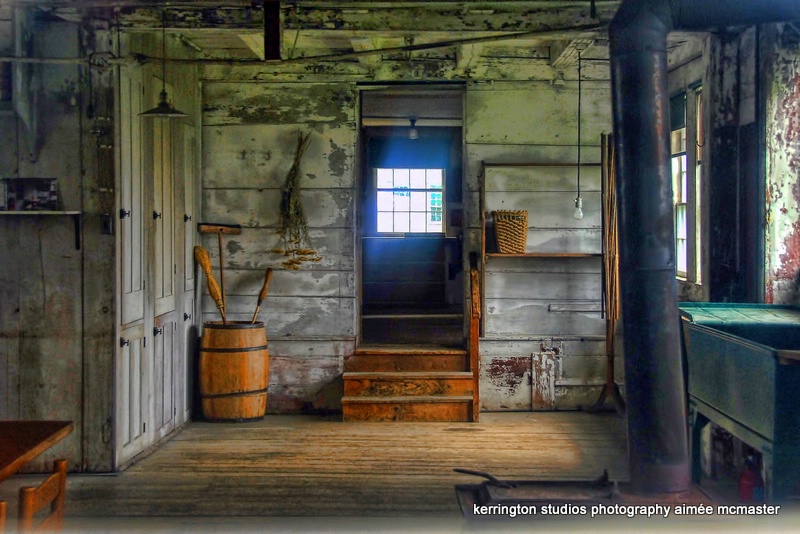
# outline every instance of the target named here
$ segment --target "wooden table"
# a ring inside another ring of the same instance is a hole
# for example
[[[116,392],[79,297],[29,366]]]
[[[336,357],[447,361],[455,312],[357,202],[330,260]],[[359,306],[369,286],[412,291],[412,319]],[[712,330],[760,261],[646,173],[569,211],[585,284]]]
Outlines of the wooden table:
[[[41,421],[20,420],[16,421],[0,421],[0,483],[15,473],[28,462],[71,433],[74,427],[74,423],[70,421]]]

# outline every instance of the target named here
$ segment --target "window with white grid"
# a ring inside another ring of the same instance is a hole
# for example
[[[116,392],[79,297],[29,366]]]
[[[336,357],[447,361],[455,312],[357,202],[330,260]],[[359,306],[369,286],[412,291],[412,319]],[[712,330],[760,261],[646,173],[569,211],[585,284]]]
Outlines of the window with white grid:
[[[444,233],[444,169],[421,169],[379,168],[375,171],[377,206],[377,232],[382,233]]]

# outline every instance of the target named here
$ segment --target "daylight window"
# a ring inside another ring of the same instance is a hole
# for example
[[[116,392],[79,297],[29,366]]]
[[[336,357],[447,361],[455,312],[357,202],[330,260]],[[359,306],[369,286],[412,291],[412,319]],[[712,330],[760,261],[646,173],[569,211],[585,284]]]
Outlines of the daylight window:
[[[701,223],[702,141],[702,127],[703,105],[701,87],[680,94],[670,100],[670,114],[671,132],[670,136],[671,168],[675,222],[676,273],[678,277],[697,284],[701,283]]]
[[[444,169],[396,169],[378,168],[376,172],[377,212],[377,231],[383,233],[444,233],[443,205],[444,193]]]

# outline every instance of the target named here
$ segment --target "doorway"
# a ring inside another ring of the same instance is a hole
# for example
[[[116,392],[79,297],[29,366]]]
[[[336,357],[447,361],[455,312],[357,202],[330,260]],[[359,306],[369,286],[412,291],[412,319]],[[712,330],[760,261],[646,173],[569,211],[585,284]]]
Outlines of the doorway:
[[[361,344],[432,345],[462,348],[464,337],[464,289],[462,231],[462,168],[461,90],[391,90],[362,94],[362,167],[360,198],[361,286]]]

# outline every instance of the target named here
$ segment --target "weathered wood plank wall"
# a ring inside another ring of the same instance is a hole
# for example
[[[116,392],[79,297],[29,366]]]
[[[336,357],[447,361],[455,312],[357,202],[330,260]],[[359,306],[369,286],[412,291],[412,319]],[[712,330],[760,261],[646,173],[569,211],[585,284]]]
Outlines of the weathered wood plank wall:
[[[281,190],[295,154],[297,132],[311,132],[310,143],[302,160],[300,186],[313,247],[323,258],[319,263],[305,264],[302,271],[277,270],[260,316],[266,322],[271,354],[271,373],[268,406],[269,412],[326,411],[340,408],[342,358],[354,350],[356,329],[355,238],[357,89],[351,83],[284,83],[266,84],[206,82],[203,93],[203,220],[243,225],[242,235],[225,238],[226,287],[229,319],[250,320],[266,267],[279,268],[285,256],[271,252],[275,248],[284,248],[277,233]],[[202,307],[204,320],[216,319],[215,304],[206,297]],[[219,253],[215,238],[205,242],[216,266]]]
[[[484,337],[481,341],[481,403],[484,410],[529,410],[574,409],[595,402],[604,377],[604,322],[601,312],[601,258],[490,258],[486,261]],[[563,86],[542,81],[477,84],[468,88],[466,104],[467,184],[470,244],[480,248],[480,188],[481,163],[512,163],[577,164],[577,82],[568,80]],[[486,168],[486,209],[528,209],[528,252],[601,252],[601,215],[600,176],[599,167],[581,167],[581,191],[585,216],[580,221],[573,218],[578,167],[516,167]],[[600,163],[599,134],[611,130],[609,84],[601,79],[582,82],[581,163]]]
[[[75,244],[75,228],[69,216],[24,216],[5,215],[0,218],[0,243],[2,247],[0,278],[0,419],[63,419],[75,421],[76,431],[34,461],[28,469],[37,469],[56,457],[66,457],[74,467],[83,464],[84,428],[91,423],[85,419],[82,407],[84,362],[83,301],[85,249],[77,250]],[[84,189],[93,186],[85,180],[80,141],[82,134],[79,68],[68,65],[48,65],[31,68],[28,72],[43,85],[39,94],[18,95],[35,108],[34,114],[25,114],[30,122],[20,119],[7,101],[0,110],[0,176],[7,178],[30,177],[57,177],[59,194],[65,210],[82,210]],[[64,22],[29,22],[33,27],[33,45],[39,53],[52,57],[71,57],[79,55],[78,25]],[[111,325],[99,321],[93,328],[94,335]],[[33,141],[31,126],[35,121],[38,134],[39,143]],[[7,35],[11,24],[3,23],[0,32]],[[16,36],[25,21],[17,19]],[[96,283],[102,283],[104,276],[98,273]],[[3,47],[9,45],[8,39],[2,38]],[[108,457],[96,459],[102,464]]]
[[[483,58],[471,73],[431,54],[416,64],[384,59],[375,70],[360,63],[289,64],[278,68],[209,66],[204,69],[203,116],[203,219],[244,225],[242,235],[228,238],[225,253],[229,315],[243,320],[250,317],[265,268],[278,266],[283,258],[270,252],[278,243],[276,232],[281,185],[293,157],[296,130],[312,130],[312,141],[303,160],[301,182],[312,239],[324,260],[297,271],[277,271],[263,311],[272,348],[281,355],[273,359],[268,408],[272,412],[339,409],[339,397],[321,393],[340,390],[341,357],[354,351],[357,328],[357,158],[358,89],[355,82],[363,79],[424,82],[463,79],[466,86],[466,163],[464,207],[467,217],[465,256],[479,250],[478,174],[481,160],[509,162],[572,162],[576,156],[577,102],[576,73],[566,73],[565,86],[550,83],[555,74],[544,53],[539,61],[505,63]],[[500,282],[487,326],[500,338],[483,341],[485,409],[531,409],[531,357],[541,344],[566,343],[568,354],[551,352],[554,385],[551,408],[572,408],[586,403],[604,374],[600,362],[603,326],[599,316],[599,259],[574,263],[580,266],[571,276],[564,276],[565,263],[504,264],[487,274]],[[586,219],[576,226],[572,217],[572,180],[569,171],[543,173],[540,182],[518,175],[510,181],[513,203],[540,214],[542,224],[531,230],[530,243],[555,249],[574,246],[579,250],[599,252],[599,171],[587,170],[584,184]],[[607,65],[596,61],[588,64],[584,95],[584,162],[599,162],[599,135],[611,129]],[[503,377],[491,373],[494,360],[525,358],[525,405],[505,402],[514,385],[500,385]],[[591,312],[550,311],[550,307],[582,297],[593,307]],[[215,318],[215,305],[206,297],[203,306],[205,320]],[[596,341],[563,341],[573,335],[588,336]],[[508,354],[503,337],[513,340],[515,355]],[[217,262],[216,244],[208,240],[206,244]],[[506,298],[521,291],[530,298]]]

